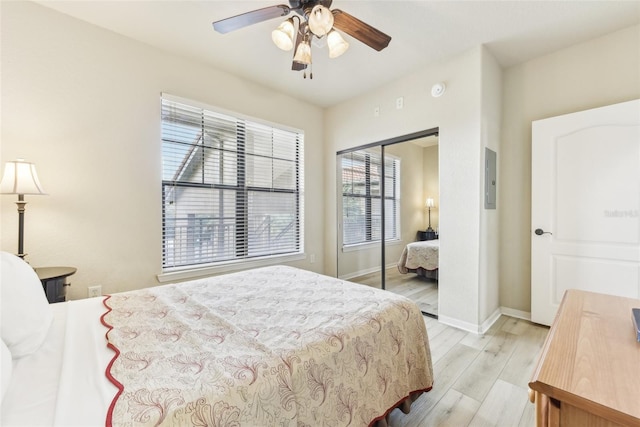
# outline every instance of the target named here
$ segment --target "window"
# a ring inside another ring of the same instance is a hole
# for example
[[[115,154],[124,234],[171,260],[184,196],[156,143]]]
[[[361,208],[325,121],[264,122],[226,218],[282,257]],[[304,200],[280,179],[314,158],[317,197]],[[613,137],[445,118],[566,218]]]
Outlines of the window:
[[[282,127],[224,113],[164,94],[162,100],[162,165],[163,269],[219,263],[280,255],[298,254],[303,252],[303,133]]]
[[[341,158],[343,231],[343,246],[381,241],[381,200],[384,199],[385,207],[385,230],[386,240],[395,240],[399,239],[400,224],[399,220],[400,202],[399,180],[400,166],[400,160],[385,154],[384,169],[385,196],[381,198],[381,184],[382,162],[380,154],[363,150],[343,154]]]

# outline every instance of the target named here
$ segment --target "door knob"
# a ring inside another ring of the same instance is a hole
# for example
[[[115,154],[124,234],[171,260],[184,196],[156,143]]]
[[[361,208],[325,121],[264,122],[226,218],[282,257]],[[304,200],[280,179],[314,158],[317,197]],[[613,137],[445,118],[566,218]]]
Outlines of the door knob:
[[[534,233],[539,236],[544,234],[548,234],[552,235],[552,233],[551,232],[547,232],[539,228],[535,230]]]

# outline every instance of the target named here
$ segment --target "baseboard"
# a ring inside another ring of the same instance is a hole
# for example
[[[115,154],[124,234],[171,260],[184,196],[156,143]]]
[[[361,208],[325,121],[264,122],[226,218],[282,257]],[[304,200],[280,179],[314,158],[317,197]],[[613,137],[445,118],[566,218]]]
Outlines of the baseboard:
[[[490,317],[485,320],[481,325],[479,334],[483,334],[487,332],[494,323],[499,319],[502,314],[501,309],[499,308],[492,313]]]
[[[529,321],[531,321],[531,313],[506,307],[500,307],[500,312],[505,315],[512,317],[521,319]]]
[[[455,327],[478,335],[482,335],[488,331],[491,326],[498,320],[502,313],[500,308],[494,311],[482,324],[476,324],[445,316],[439,313],[438,321],[445,324],[449,326]]]
[[[361,270],[343,275],[340,275],[338,278],[342,280],[349,280],[353,278],[381,271],[379,267],[372,267],[372,268]],[[396,267],[396,263],[386,265],[386,269]]]
[[[469,332],[476,334],[479,334],[479,325],[468,322],[462,321],[458,319],[446,316],[439,313],[438,320],[441,323]]]
[[[379,267],[375,267],[367,269],[361,270],[343,275],[341,275],[337,278],[344,280],[349,280],[353,278],[380,271]]]

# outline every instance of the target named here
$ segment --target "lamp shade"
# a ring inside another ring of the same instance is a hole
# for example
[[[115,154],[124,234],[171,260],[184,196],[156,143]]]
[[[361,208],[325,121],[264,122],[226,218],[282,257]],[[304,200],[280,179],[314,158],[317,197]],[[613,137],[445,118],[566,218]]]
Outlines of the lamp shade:
[[[293,41],[294,37],[295,29],[292,18],[285,21],[278,26],[279,27],[272,32],[272,39],[275,45],[279,48],[285,51],[290,51],[293,47]]]
[[[336,58],[343,54],[350,46],[336,30],[329,31],[327,38],[327,43],[329,50],[329,58]]]
[[[293,60],[295,62],[307,65],[311,64],[311,49],[309,44],[306,39],[299,44],[294,57]]]
[[[12,194],[33,195],[46,194],[43,189],[39,181],[34,163],[25,162],[22,158],[17,160],[8,162],[5,165],[4,173],[0,185],[0,193],[5,194]]]
[[[428,208],[432,208],[435,207],[434,199],[432,198],[427,198],[425,206]]]
[[[317,36],[321,37],[328,33],[332,28],[334,23],[334,19],[333,15],[329,9],[324,6],[320,5],[315,5],[312,10],[308,17],[308,22],[310,30]]]

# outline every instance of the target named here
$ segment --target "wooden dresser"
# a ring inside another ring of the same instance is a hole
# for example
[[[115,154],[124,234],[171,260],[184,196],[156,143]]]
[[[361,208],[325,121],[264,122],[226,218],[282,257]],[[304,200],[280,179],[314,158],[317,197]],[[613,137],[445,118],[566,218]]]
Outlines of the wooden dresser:
[[[565,294],[542,350],[538,363],[530,383],[530,399],[536,403],[536,426],[640,426],[640,345],[634,332],[631,308],[640,306],[640,300],[569,289]]]

